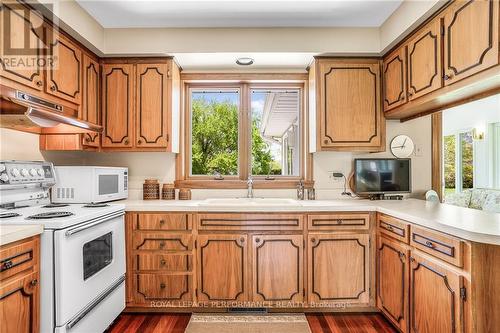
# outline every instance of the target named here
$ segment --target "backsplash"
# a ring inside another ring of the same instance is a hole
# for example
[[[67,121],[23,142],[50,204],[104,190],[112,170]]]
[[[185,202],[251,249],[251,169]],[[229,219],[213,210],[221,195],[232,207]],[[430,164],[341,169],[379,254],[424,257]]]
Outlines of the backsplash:
[[[171,153],[147,152],[120,152],[106,153],[84,152],[40,152],[38,145],[38,135],[26,133],[1,128],[0,133],[0,159],[43,160],[51,161],[56,165],[88,165],[129,167],[129,199],[142,199],[142,185],[145,178],[157,178],[162,183],[172,183],[175,179],[175,154]],[[387,147],[393,137],[399,134],[407,134],[414,140],[416,155],[412,156],[412,179],[413,197],[421,197],[423,193],[431,187],[431,120],[430,116],[420,118],[402,123],[398,121],[387,121]],[[393,157],[388,149],[383,153],[365,153],[361,154],[341,152],[322,152],[314,154],[314,176],[317,199],[333,199],[346,198],[341,195],[343,188],[343,180],[338,180],[331,178],[331,172],[342,172],[348,177],[352,170],[352,162],[354,158],[361,157],[377,158],[382,157]],[[192,190],[192,199],[203,199],[211,197],[242,197],[246,195],[246,189],[234,190],[200,190]],[[282,190],[261,190],[257,189],[254,193],[256,197],[279,197],[296,198],[296,189]],[[16,142],[16,147],[24,147],[21,151],[8,144],[8,142]]]

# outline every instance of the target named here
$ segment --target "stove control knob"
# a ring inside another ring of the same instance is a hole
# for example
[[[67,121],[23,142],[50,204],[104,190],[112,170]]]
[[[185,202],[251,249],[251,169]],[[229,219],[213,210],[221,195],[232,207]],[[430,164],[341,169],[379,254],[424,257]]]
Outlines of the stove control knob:
[[[37,169],[37,172],[40,177],[43,177],[44,176],[44,172],[43,169]]]
[[[29,175],[29,173],[27,169],[22,169],[21,171],[21,175],[24,177],[28,177]]]
[[[20,173],[18,169],[14,168],[10,171],[12,177],[16,178],[20,176]]]
[[[5,165],[4,164],[0,164],[0,173],[4,172],[6,169]]]
[[[37,170],[33,168],[32,170],[31,168],[29,172],[32,177],[36,177],[38,173],[37,174]]]
[[[0,177],[0,181],[4,182],[8,182],[9,178],[7,174],[3,173],[5,174],[1,174]]]

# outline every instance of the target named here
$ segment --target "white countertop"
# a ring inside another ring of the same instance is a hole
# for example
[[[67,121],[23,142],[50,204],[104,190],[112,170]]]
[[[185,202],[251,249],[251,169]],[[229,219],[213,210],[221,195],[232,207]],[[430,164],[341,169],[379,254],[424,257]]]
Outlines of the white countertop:
[[[42,225],[36,225],[26,224],[24,225],[0,225],[0,246],[1,246],[36,235],[41,234],[44,230]]]
[[[290,199],[281,199],[285,202],[270,198],[267,204],[265,199],[225,199],[228,203],[224,204],[224,199],[217,199],[217,203],[211,203],[210,199],[206,200],[173,201],[163,200],[127,200],[119,202],[125,204],[126,211],[159,212],[163,211],[178,212],[324,212],[347,211],[378,211],[410,222],[419,225],[455,236],[470,241],[489,244],[500,245],[500,213],[490,213],[472,209],[414,199],[407,199],[400,201],[374,201],[355,199],[304,201],[297,201]]]

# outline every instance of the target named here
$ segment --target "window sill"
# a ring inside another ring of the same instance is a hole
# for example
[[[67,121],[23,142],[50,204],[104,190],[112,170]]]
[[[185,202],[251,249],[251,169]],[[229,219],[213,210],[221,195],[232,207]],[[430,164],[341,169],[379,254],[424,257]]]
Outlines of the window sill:
[[[245,180],[226,179],[222,180],[205,179],[203,180],[179,180],[175,181],[175,187],[178,188],[201,189],[247,189],[247,181]],[[295,189],[299,184],[300,180],[277,180],[279,179],[269,180],[253,179],[253,189]],[[314,185],[314,181],[304,181],[304,188],[312,188]]]

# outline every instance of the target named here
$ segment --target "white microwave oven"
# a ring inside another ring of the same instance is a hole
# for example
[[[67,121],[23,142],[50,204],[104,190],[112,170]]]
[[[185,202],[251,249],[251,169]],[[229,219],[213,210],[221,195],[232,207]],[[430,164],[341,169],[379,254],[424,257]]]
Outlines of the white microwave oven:
[[[59,166],[55,168],[56,184],[52,189],[52,202],[57,203],[98,203],[128,198],[128,168],[118,167],[80,166]]]

